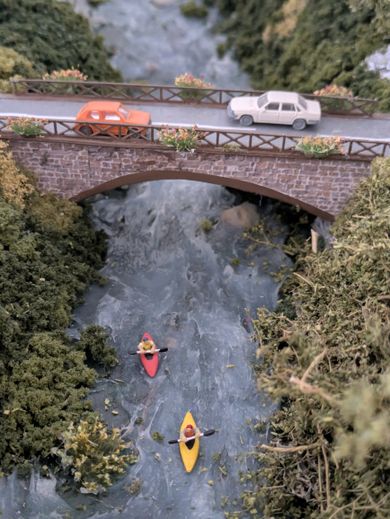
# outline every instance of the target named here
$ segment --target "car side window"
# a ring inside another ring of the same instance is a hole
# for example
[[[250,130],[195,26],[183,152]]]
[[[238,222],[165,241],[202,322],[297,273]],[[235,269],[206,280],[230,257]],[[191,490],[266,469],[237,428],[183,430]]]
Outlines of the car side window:
[[[270,103],[264,108],[267,110],[279,110],[279,103]]]
[[[90,113],[90,117],[95,120],[99,120],[100,118],[99,112],[97,111],[91,111]]]
[[[267,102],[267,96],[266,94],[262,94],[257,100],[257,106],[258,108],[262,108]]]
[[[295,105],[290,103],[283,103],[282,106],[282,111],[295,111]]]
[[[113,113],[107,113],[105,116],[105,120],[110,121],[120,121],[120,118],[117,114]]]

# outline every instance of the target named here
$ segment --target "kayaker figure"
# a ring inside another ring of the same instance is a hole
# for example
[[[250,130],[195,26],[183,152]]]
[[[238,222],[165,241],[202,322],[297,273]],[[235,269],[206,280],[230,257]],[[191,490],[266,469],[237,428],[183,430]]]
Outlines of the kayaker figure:
[[[180,441],[186,443],[187,443],[190,439],[199,438],[201,434],[201,432],[198,427],[194,428],[192,424],[188,424],[185,428],[180,431]]]
[[[147,353],[152,354],[156,352],[156,346],[153,340],[149,339],[143,339],[138,345],[138,350],[143,353]]]

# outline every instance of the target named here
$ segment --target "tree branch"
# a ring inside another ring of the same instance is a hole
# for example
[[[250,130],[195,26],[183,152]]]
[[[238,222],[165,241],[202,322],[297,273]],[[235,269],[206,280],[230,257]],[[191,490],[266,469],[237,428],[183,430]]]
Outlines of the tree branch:
[[[262,444],[258,447],[265,450],[268,450],[274,452],[285,453],[298,452],[302,451],[316,448],[321,446],[321,442],[317,442],[313,444],[312,444],[297,446],[283,447],[271,446],[266,444]]]

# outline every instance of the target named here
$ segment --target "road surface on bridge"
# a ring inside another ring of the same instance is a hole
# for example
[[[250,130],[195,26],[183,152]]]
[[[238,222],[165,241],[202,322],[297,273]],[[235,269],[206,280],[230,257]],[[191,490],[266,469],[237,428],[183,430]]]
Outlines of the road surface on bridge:
[[[226,108],[212,106],[165,103],[134,103],[126,101],[123,104],[130,109],[144,110],[150,112],[152,124],[165,124],[175,126],[191,126],[196,124],[200,128],[227,131],[243,130],[261,134],[300,136],[308,135],[335,136],[353,139],[390,141],[390,118],[388,114],[372,117],[323,115],[321,122],[315,126],[310,126],[301,132],[293,130],[290,126],[266,124],[256,124],[250,127],[242,127],[239,123],[228,118]],[[23,96],[17,96],[2,94],[0,98],[0,120],[9,117],[24,116],[72,121],[86,100],[63,98]]]

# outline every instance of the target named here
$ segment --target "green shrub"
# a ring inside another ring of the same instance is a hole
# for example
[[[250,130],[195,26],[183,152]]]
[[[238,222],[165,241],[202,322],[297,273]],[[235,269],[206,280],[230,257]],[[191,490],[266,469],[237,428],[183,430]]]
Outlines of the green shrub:
[[[11,80],[18,80],[23,79],[23,77],[19,75],[14,75],[9,78],[9,80],[1,80],[0,78],[0,92],[7,93],[26,93],[27,91],[27,87],[23,84],[19,83],[15,84],[12,84]]]
[[[73,67],[68,69],[55,70],[49,73],[43,74],[42,79],[56,81],[56,83],[49,83],[38,86],[43,93],[52,93],[66,95],[83,95],[82,85],[79,83],[87,80],[88,76],[84,74],[79,70]],[[77,84],[70,84],[75,82]]]
[[[304,137],[298,140],[295,149],[302,152],[307,156],[317,158],[323,158],[333,154],[344,154],[344,150],[342,140],[338,137],[311,137],[307,136],[309,137]]]
[[[35,191],[30,197],[28,207],[30,220],[34,222],[35,229],[45,233],[50,233],[66,235],[72,230],[81,217],[83,212],[82,208],[74,202],[63,198],[59,198],[52,194],[39,194]]]
[[[157,431],[153,432],[151,434],[152,439],[157,442],[161,442],[160,443],[164,441],[164,435],[160,433]]]
[[[186,152],[189,151],[194,151],[199,144],[202,137],[200,132],[194,127],[192,128],[181,128],[177,129],[173,128],[165,128],[161,130],[159,134],[159,139],[161,143],[167,146],[175,148],[176,151],[182,151]]]
[[[217,51],[218,58],[221,59],[224,57],[227,51],[227,47],[225,41],[224,43],[220,43],[218,44],[216,49]]]
[[[225,152],[230,153],[235,153],[243,148],[239,145],[241,144],[236,143],[232,142],[234,143],[227,143],[222,146],[222,148]]]
[[[206,6],[197,4],[195,0],[190,0],[180,6],[180,9],[183,15],[189,17],[199,18],[203,18],[207,17],[208,11]]]
[[[185,73],[176,77],[174,81],[175,86],[182,87],[184,89],[180,91],[178,95],[184,100],[193,101],[198,101],[211,92],[206,88],[213,88],[212,84],[207,82],[201,78],[194,77],[191,73]]]
[[[12,130],[17,134],[24,137],[35,137],[40,136],[43,132],[44,123],[42,120],[31,118],[16,118],[10,120],[9,123]]]
[[[106,331],[101,326],[95,325],[90,325],[81,332],[80,340],[77,346],[84,351],[95,363],[103,365],[106,368],[111,368],[118,364],[118,361],[115,349],[107,345],[108,335]]]
[[[200,227],[203,232],[208,233],[213,229],[214,224],[210,219],[204,218],[200,223]]]
[[[42,74],[48,71],[63,69],[79,68],[92,79],[113,81],[121,79],[119,72],[115,71],[109,63],[107,51],[103,48],[103,41],[101,37],[93,35],[86,19],[74,12],[70,4],[53,0],[20,0],[13,2],[6,0],[0,0],[0,46],[11,48],[33,65],[36,72]],[[14,71],[23,75],[26,71],[20,72]]]
[[[382,517],[389,517],[390,509],[387,476],[390,459],[389,423],[390,415],[389,381],[390,373],[390,319],[388,305],[390,246],[390,159],[375,159],[372,165],[372,176],[361,184],[348,206],[338,218],[332,229],[334,240],[332,247],[318,254],[310,254],[308,242],[298,259],[295,272],[282,287],[282,303],[275,313],[259,309],[258,318],[254,323],[258,344],[258,356],[263,360],[257,367],[260,384],[282,405],[272,418],[272,444],[259,447],[257,457],[262,466],[252,479],[255,483],[254,506],[262,510],[265,517],[317,518],[343,517],[355,508],[357,518],[362,519],[378,517],[378,502]]]
[[[344,73],[345,81],[349,83],[351,87],[354,91],[358,92],[361,97],[366,98],[374,98],[378,100],[378,106],[376,107],[377,111],[390,112],[390,80],[388,79],[380,78],[378,73],[372,72],[368,72],[362,64],[361,66],[356,68],[353,73],[347,72]]]
[[[109,0],[88,0],[89,5],[91,5],[93,7],[98,7],[98,6],[103,4],[107,2]]]
[[[61,437],[63,444],[62,448],[53,448],[52,453],[60,457],[64,469],[70,470],[73,477],[80,487],[82,493],[98,494],[113,484],[112,476],[124,474],[128,464],[137,462],[137,456],[133,453],[127,455],[123,452],[131,446],[123,442],[118,429],[107,430],[106,426],[99,418],[95,417],[88,420],[82,420],[76,427],[73,422],[69,426],[68,430],[62,433]]]
[[[354,0],[308,0],[304,9],[300,12],[293,31],[278,34],[277,29],[282,21],[288,23],[289,16],[284,8],[287,4],[287,0],[248,0],[244,2],[233,2],[229,0],[214,0],[213,4],[217,6],[225,18],[219,25],[219,30],[227,34],[227,46],[231,47],[242,68],[250,74],[254,88],[261,89],[272,89],[297,90],[303,92],[311,92],[333,82],[352,90],[354,96],[379,99],[381,110],[390,110],[389,97],[390,81],[380,79],[378,73],[369,72],[362,64],[367,56],[384,45],[385,26],[389,24],[388,8],[384,7],[386,2],[378,2]],[[358,9],[351,10],[349,3],[359,4]]]
[[[0,80],[6,80],[13,76],[18,75],[26,78],[33,77],[34,71],[33,64],[28,59],[11,48],[0,46]]]
[[[90,282],[100,279],[97,270],[101,267],[105,244],[102,236],[93,231],[85,213],[74,203],[36,192],[27,175],[18,170],[8,150],[0,154],[0,397],[2,403],[0,419],[0,449],[1,471],[8,473],[17,465],[28,469],[33,458],[49,463],[51,459],[50,449],[59,445],[59,437],[69,424],[89,415],[92,406],[85,398],[96,377],[96,372],[87,366],[85,352],[66,337],[64,331],[69,325],[73,308],[81,302],[82,294]]]
[[[23,208],[25,204],[26,198],[33,190],[32,184],[28,176],[18,168],[14,160],[11,152],[7,143],[3,141],[0,141],[0,193],[6,202],[21,208]]]
[[[3,376],[0,387],[0,394],[3,400],[1,424],[0,447],[2,469],[8,471],[14,466],[36,457],[43,459],[50,457],[51,448],[57,444],[59,435],[67,428],[71,420],[75,420],[82,414],[90,412],[90,404],[85,399],[89,389],[95,382],[95,371],[86,367],[84,353],[71,349],[65,338],[56,337],[48,333],[38,333],[31,336],[29,341],[17,345],[18,350],[22,354],[18,362],[13,361],[13,369],[7,378]]]

